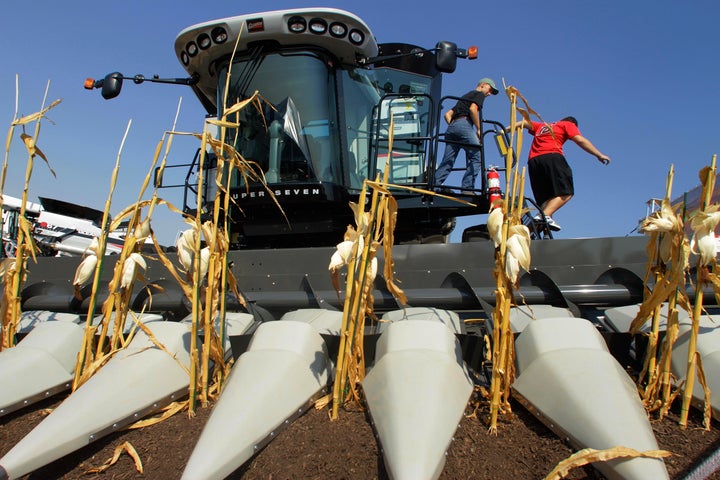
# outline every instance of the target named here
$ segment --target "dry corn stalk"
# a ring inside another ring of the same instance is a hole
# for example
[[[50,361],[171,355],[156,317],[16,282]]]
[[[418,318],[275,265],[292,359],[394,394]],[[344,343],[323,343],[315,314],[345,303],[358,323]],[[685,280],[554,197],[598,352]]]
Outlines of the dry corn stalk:
[[[342,266],[347,265],[347,274],[340,342],[334,386],[331,419],[337,419],[340,405],[350,398],[358,398],[359,394],[357,387],[364,377],[364,353],[362,339],[364,335],[366,314],[372,311],[374,305],[370,294],[377,269],[375,254],[378,246],[373,242],[374,230],[381,227],[374,222],[378,219],[379,198],[378,191],[373,190],[369,213],[363,210],[368,187],[365,181],[358,203],[354,207],[356,227],[348,226],[344,242],[338,245],[338,256],[333,257],[329,270],[337,289],[339,270]]]
[[[653,274],[655,283],[651,293],[647,288],[645,297],[635,318],[631,324],[630,333],[637,333],[650,318],[652,323],[647,354],[640,378],[644,405],[648,411],[659,411],[660,419],[666,415],[677,394],[671,391],[675,380],[670,370],[672,349],[679,333],[678,306],[690,313],[691,327],[689,338],[687,368],[680,419],[680,426],[686,426],[696,371],[705,395],[704,426],[709,429],[710,417],[710,392],[705,381],[700,358],[696,351],[696,345],[703,300],[703,287],[709,283],[718,291],[715,286],[720,284],[714,272],[716,250],[714,231],[720,217],[717,206],[708,205],[713,190],[715,178],[715,156],[713,156],[712,165],[701,170],[700,178],[703,188],[700,208],[691,215],[690,222],[694,233],[691,243],[686,239],[681,216],[675,213],[670,205],[670,195],[672,180],[672,167],[667,181],[666,195],[661,204],[661,209],[641,223],[641,230],[651,236],[647,249],[649,262],[646,275],[646,283]],[[685,285],[689,267],[690,252],[697,254],[697,274],[694,306],[691,306],[685,291]],[[668,301],[666,333],[658,361],[657,343],[661,305]]]
[[[388,184],[389,172],[389,163],[386,163],[382,181],[364,181],[358,202],[350,205],[354,213],[356,227],[348,226],[343,242],[338,245],[338,249],[331,260],[329,268],[333,283],[339,295],[339,269],[347,265],[347,273],[342,323],[335,381],[333,386],[331,419],[337,419],[340,405],[352,399],[359,400],[361,395],[359,387],[365,375],[363,340],[365,332],[365,323],[367,316],[376,321],[372,290],[377,271],[377,250],[382,244],[385,258],[384,273],[387,288],[400,304],[405,305],[407,301],[404,293],[397,284],[394,277],[392,254],[392,246],[394,242],[394,230],[397,219],[397,204],[389,189],[397,186]],[[392,153],[394,119],[390,118],[388,151]],[[364,210],[368,188],[372,190],[368,212]]]
[[[25,179],[19,215],[18,235],[16,241],[17,247],[13,266],[6,264],[3,269],[4,290],[0,305],[0,351],[16,345],[16,332],[21,313],[20,296],[26,276],[27,262],[31,255],[34,260],[37,249],[32,235],[30,222],[25,218],[25,209],[28,198],[29,186],[36,156],[44,160],[53,175],[55,175],[46,156],[37,146],[40,131],[41,121],[46,118],[47,112],[59,104],[62,100],[56,100],[46,107],[45,105],[49,88],[48,82],[40,111],[17,119],[17,90],[16,94],[16,111],[8,133],[0,190],[0,203],[3,193],[10,148],[15,127],[22,126],[23,130],[20,137],[27,150],[28,154]],[[34,134],[30,135],[25,132],[25,126],[34,122],[35,126]]]
[[[77,361],[73,389],[77,388],[95,373],[113,354],[126,346],[138,328],[145,330],[149,337],[153,339],[152,333],[142,325],[142,312],[138,315],[130,310],[130,303],[136,281],[144,281],[142,272],[146,267],[146,262],[141,249],[150,237],[158,247],[151,230],[151,217],[155,205],[167,203],[157,197],[157,190],[151,200],[140,200],[144,195],[159,159],[162,145],[167,137],[166,133],[156,149],[155,155],[139,192],[137,202],[121,211],[111,224],[109,214],[116,185],[122,151],[132,122],[129,121],[118,151],[103,215],[101,236],[91,243],[90,256],[86,257],[77,269],[74,284],[76,295],[80,294],[81,287],[89,278],[91,268],[94,264],[94,272],[87,314],[85,334],[82,349]],[[113,276],[109,284],[109,296],[101,308],[101,322],[95,326],[93,320],[95,314],[97,294],[104,262],[107,237],[109,232],[115,229],[129,217],[128,231],[122,251],[114,266]],[[134,324],[127,335],[124,334],[126,318],[131,318]],[[142,212],[147,206],[148,210],[147,217],[141,221]],[[113,330],[107,346],[107,336],[112,324]],[[153,340],[160,349],[165,349],[157,341]],[[165,166],[165,156],[160,165]]]
[[[493,314],[492,357],[492,374],[490,392],[490,410],[489,431],[496,434],[498,414],[510,411],[509,399],[515,375],[514,360],[514,338],[510,324],[510,308],[515,303],[514,294],[521,269],[530,270],[530,239],[529,230],[522,223],[524,196],[524,184],[525,170],[518,171],[518,165],[512,166],[516,150],[519,154],[522,144],[522,129],[516,136],[517,113],[529,118],[529,112],[534,112],[526,103],[526,109],[518,108],[517,103],[518,97],[526,101],[513,86],[505,89],[511,103],[511,141],[506,153],[506,187],[507,197],[493,206],[488,216],[488,230],[495,245],[495,267],[493,272],[496,283],[496,299]]]
[[[113,293],[113,283],[111,282],[111,293],[103,308],[103,312],[108,312],[106,317],[97,349],[95,349],[95,335],[98,329],[93,324],[97,294],[104,260],[109,224],[111,200],[116,184],[122,149],[131,125],[129,121],[120,145],[110,183],[110,188],[103,215],[101,236],[91,242],[89,256],[84,259],[78,267],[73,283],[77,297],[79,296],[82,285],[89,280],[91,275],[93,280],[86,319],[85,332],[83,343],[76,365],[73,384],[73,389],[76,389],[110,358],[104,350],[104,341],[110,319],[111,305],[116,299]],[[115,269],[127,257],[126,249],[124,247]],[[111,351],[117,351],[117,344],[113,344]],[[116,324],[116,332],[119,326]]]
[[[202,403],[206,404],[209,398],[212,385],[216,385],[215,391],[219,392],[230,367],[225,363],[223,341],[225,324],[225,293],[228,286],[243,306],[244,300],[237,290],[237,283],[232,273],[228,269],[227,257],[230,242],[228,230],[219,226],[229,224],[230,203],[229,186],[232,178],[237,175],[248,181],[259,182],[265,184],[264,177],[258,165],[245,159],[238,151],[226,142],[227,128],[237,129],[240,125],[238,120],[240,111],[246,108],[255,108],[262,113],[263,97],[256,91],[251,97],[228,107],[218,121],[209,120],[202,139],[202,152],[208,146],[213,150],[218,160],[218,164],[214,181],[219,191],[213,201],[213,217],[211,222],[204,222],[202,226],[206,247],[200,250],[199,236],[195,238],[196,245],[195,252],[199,254],[200,259],[194,270],[195,280],[200,281],[205,277],[207,282],[204,304],[198,302],[197,292],[194,293],[193,325],[197,312],[198,320],[202,319],[202,329],[205,331],[202,362],[198,365]],[[208,132],[209,125],[214,123],[220,127],[219,139],[213,139]],[[218,330],[215,329],[214,318],[220,318]],[[210,368],[211,364],[216,365],[211,379]],[[199,197],[197,212],[201,211],[201,201]],[[270,196],[282,211],[271,191]],[[193,399],[191,395],[191,410],[193,406]],[[202,266],[207,261],[207,267]]]
[[[229,370],[229,365],[225,363],[224,349],[221,340],[224,336],[225,320],[225,292],[228,287],[244,306],[244,300],[239,294],[236,281],[227,264],[227,254],[229,247],[229,238],[227,230],[218,226],[229,224],[230,199],[229,186],[234,173],[242,177],[247,186],[250,181],[262,183],[267,187],[262,169],[255,163],[247,160],[231,145],[226,142],[227,129],[239,128],[239,113],[243,108],[254,107],[262,114],[262,105],[265,101],[256,90],[253,96],[229,106],[227,95],[231,71],[227,71],[223,115],[219,120],[207,120],[202,134],[192,134],[201,140],[196,217],[185,219],[192,227],[180,239],[178,256],[183,272],[182,276],[175,265],[158,249],[160,259],[181,286],[192,305],[192,315],[190,392],[189,410],[192,414],[195,410],[198,389],[204,405],[212,391],[217,395],[221,390],[223,381]],[[204,181],[206,153],[209,146],[219,159],[215,181],[219,191],[214,199],[204,199],[202,195]],[[213,221],[204,223],[200,216],[203,207],[210,200],[213,204]],[[203,330],[205,337],[201,359],[197,343],[198,335]],[[220,128],[219,139],[213,139],[208,130],[210,124]],[[230,59],[231,65],[244,27],[243,23]],[[215,365],[213,376],[214,382],[211,387],[209,370],[211,362]],[[284,215],[273,193],[268,189],[269,195]],[[201,247],[201,230],[207,247]],[[215,318],[219,320],[219,333],[215,328]],[[183,133],[171,132],[175,135]]]
[[[347,401],[351,398],[358,398],[358,391],[356,387],[364,377],[364,352],[362,348],[362,340],[364,333],[366,315],[373,305],[369,296],[374,278],[374,273],[371,265],[376,248],[371,248],[372,243],[371,238],[372,232],[367,229],[370,225],[359,223],[357,231],[349,225],[345,242],[351,242],[349,253],[345,264],[347,265],[346,296],[344,302],[340,344],[339,348],[335,382],[333,392],[333,401],[332,418],[337,419],[339,405]],[[339,268],[343,265],[332,264],[330,270],[332,275],[337,275]],[[364,203],[364,190],[359,200]]]
[[[678,306],[690,311],[689,302],[684,288],[689,262],[689,247],[684,232],[682,217],[673,210],[670,204],[670,200],[674,170],[671,165],[666,184],[666,193],[661,203],[661,208],[643,221],[640,228],[642,232],[650,236],[646,249],[648,257],[645,284],[652,276],[654,284],[652,291],[646,287],[643,301],[629,329],[631,334],[639,334],[641,327],[650,319],[651,326],[643,369],[638,378],[638,382],[643,402],[648,411],[658,411],[660,419],[667,413],[673,400],[672,387],[674,383],[670,368],[672,349],[678,333]],[[663,303],[667,301],[667,323],[666,332],[658,359],[659,322]]]
[[[700,171],[700,179],[703,186],[700,209],[691,216],[691,226],[694,232],[691,246],[698,245],[697,274],[695,289],[695,295],[691,329],[688,345],[688,355],[686,375],[679,422],[681,426],[686,427],[691,402],[697,368],[701,369],[700,356],[696,349],[700,318],[702,314],[702,306],[704,295],[703,287],[709,282],[714,285],[718,283],[710,279],[715,276],[716,256],[716,248],[714,230],[718,223],[719,216],[716,206],[709,206],[714,188],[716,176],[716,155],[713,155],[710,167]],[[705,394],[705,414],[704,425],[706,429],[710,429],[710,392],[704,381],[704,376],[698,375]]]
[[[435,196],[435,192],[406,186],[387,183],[388,169],[387,164],[383,182],[365,180],[358,204],[351,203],[357,227],[348,226],[343,242],[337,245],[337,250],[332,256],[329,267],[332,282],[336,290],[340,295],[339,272],[341,268],[347,266],[347,274],[340,343],[335,380],[332,397],[332,407],[331,418],[336,419],[340,405],[347,401],[360,398],[359,385],[365,373],[363,342],[365,320],[367,316],[376,321],[372,291],[373,281],[377,272],[376,250],[382,245],[384,257],[383,275],[389,292],[396,298],[399,304],[406,305],[407,299],[395,278],[392,251],[398,211],[397,202],[391,193],[391,189],[402,189]],[[370,211],[365,213],[359,206],[364,204],[368,188],[373,189]],[[444,197],[463,203],[467,202],[450,197]]]
[[[186,217],[186,222],[191,226],[179,237],[177,245],[179,266],[169,261],[162,251],[157,251],[161,260],[181,286],[192,305],[191,365],[190,372],[190,395],[189,410],[194,413],[198,399],[204,405],[219,393],[231,366],[226,362],[223,343],[225,324],[225,294],[229,289],[243,306],[244,300],[237,288],[237,281],[228,267],[227,257],[230,241],[227,230],[220,226],[230,224],[229,213],[231,209],[229,190],[230,183],[234,177],[242,177],[245,184],[254,183],[264,184],[269,195],[284,215],[272,191],[267,187],[262,170],[256,163],[245,159],[225,138],[229,129],[236,129],[241,125],[237,119],[241,110],[245,108],[255,108],[262,113],[262,103],[266,101],[256,91],[251,97],[227,107],[220,119],[206,121],[204,132],[200,134],[192,133],[170,132],[174,135],[193,135],[201,141],[199,166],[197,207],[195,217]],[[206,152],[210,149],[217,156],[216,178],[212,179],[218,187],[216,197],[208,199],[202,197],[205,170]],[[212,220],[205,220],[199,216],[206,204],[212,204]],[[211,124],[220,128],[219,138],[213,138],[209,132]],[[204,335],[202,347],[198,344],[200,334]]]

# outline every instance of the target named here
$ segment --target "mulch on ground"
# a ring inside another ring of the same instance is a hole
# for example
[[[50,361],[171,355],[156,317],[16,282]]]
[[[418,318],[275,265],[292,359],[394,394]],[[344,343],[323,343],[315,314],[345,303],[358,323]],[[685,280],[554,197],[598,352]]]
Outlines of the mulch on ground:
[[[339,479],[356,480],[387,479],[379,446],[366,413],[356,405],[341,410],[338,421],[330,421],[327,410],[311,409],[285,429],[265,448],[228,478],[245,480],[262,479]],[[162,480],[179,479],[200,433],[212,410],[211,405],[199,409],[191,419],[186,413],[178,414],[159,424],[137,430],[126,430],[101,439],[26,476],[23,480],[41,480],[100,479],[127,480],[131,479]],[[482,403],[478,410],[462,419],[448,451],[441,479],[490,479],[497,480],[542,479],[561,461],[572,454],[573,450],[518,403],[512,401],[513,413],[500,418],[497,435],[487,432],[487,405]],[[664,461],[672,479],[682,479],[705,457],[720,448],[720,424],[714,421],[710,431],[703,430],[701,414],[693,409],[686,429],[678,425],[678,411],[672,411],[664,420],[652,422],[660,448],[674,453]],[[50,399],[0,419],[0,457],[41,421],[63,398]],[[123,453],[117,462],[102,474],[85,474],[92,468],[100,466],[111,458],[116,446],[128,441],[136,450],[143,464],[144,474],[137,473],[131,456]],[[590,465],[571,471],[568,479],[603,479]],[[710,478],[720,479],[717,473]]]

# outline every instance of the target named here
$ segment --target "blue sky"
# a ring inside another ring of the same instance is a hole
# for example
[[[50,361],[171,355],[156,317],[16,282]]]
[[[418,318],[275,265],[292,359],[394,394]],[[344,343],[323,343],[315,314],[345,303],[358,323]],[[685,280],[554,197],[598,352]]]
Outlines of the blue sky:
[[[14,114],[16,74],[19,79],[19,114],[38,111],[46,86],[50,82],[48,100],[63,99],[43,125],[39,143],[58,175],[54,178],[44,164],[36,164],[30,188],[30,201],[44,195],[102,209],[108,195],[110,176],[127,123],[133,121],[124,147],[112,213],[136,201],[138,191],[163,132],[170,129],[179,103],[182,98],[177,130],[201,132],[205,113],[188,87],[147,83],[139,86],[127,82],[120,97],[110,101],[82,88],[85,77],[101,77],[110,72],[177,77],[186,76],[173,51],[174,37],[185,27],[212,19],[274,9],[325,6],[349,10],[364,19],[380,42],[403,42],[431,48],[438,40],[450,40],[462,47],[478,45],[481,51],[476,61],[459,61],[456,73],[445,76],[443,94],[460,96],[485,75],[517,87],[547,122],[572,114],[579,120],[580,132],[613,160],[607,167],[569,141],[564,151],[575,173],[576,197],[554,216],[564,229],[555,237],[566,238],[627,235],[645,214],[647,199],[663,196],[669,167],[675,165],[673,198],[698,185],[698,172],[720,149],[720,100],[717,28],[720,6],[716,1],[549,1],[419,3],[366,1],[248,1],[126,0],[122,2],[98,2],[70,7],[67,2],[36,0],[29,7],[6,1],[0,9],[0,29],[4,36],[0,88],[0,125],[7,131]],[[5,194],[21,196],[27,157],[17,137],[13,140]],[[152,226],[163,243],[171,243],[183,225],[175,214],[160,212]],[[485,101],[484,117],[509,123],[509,102],[502,94]],[[170,162],[188,163],[197,145],[188,139],[175,139]],[[177,205],[183,203],[181,190],[164,190],[162,196]],[[470,223],[484,223],[483,218],[459,221],[456,236]],[[520,157],[526,161],[527,145]]]

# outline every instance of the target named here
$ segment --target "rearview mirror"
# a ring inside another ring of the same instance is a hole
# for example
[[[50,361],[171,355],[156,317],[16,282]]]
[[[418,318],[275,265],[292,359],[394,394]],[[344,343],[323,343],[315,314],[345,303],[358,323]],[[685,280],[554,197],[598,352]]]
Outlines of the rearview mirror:
[[[447,41],[441,41],[436,44],[435,61],[437,70],[444,73],[450,73],[455,72],[457,60],[457,46],[455,43]]]
[[[105,76],[103,80],[101,94],[103,98],[107,99],[111,99],[117,97],[120,93],[122,87],[123,77],[121,73],[117,72],[113,72]]]

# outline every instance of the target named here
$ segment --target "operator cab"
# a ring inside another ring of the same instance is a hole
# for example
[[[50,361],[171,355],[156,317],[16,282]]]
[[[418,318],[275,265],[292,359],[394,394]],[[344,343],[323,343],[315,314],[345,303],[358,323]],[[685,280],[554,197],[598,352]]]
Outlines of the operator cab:
[[[231,180],[231,248],[336,245],[353,217],[348,202],[356,201],[365,179],[375,179],[389,165],[389,183],[433,190],[438,145],[440,109],[444,108],[441,97],[442,73],[454,71],[457,58],[473,57],[450,42],[440,42],[432,50],[401,43],[377,44],[368,26],[356,15],[329,7],[266,12],[232,17],[195,25],[180,32],[175,41],[176,56],[189,75],[187,81],[210,116],[221,117],[228,108],[258,92],[263,100],[261,109],[249,105],[229,119],[240,124],[239,128],[228,129],[224,139],[246,158],[261,167],[268,186],[250,182],[240,174]],[[486,214],[489,208],[483,171],[481,188],[469,198],[473,206],[398,188],[391,189],[399,207],[395,238],[400,243],[445,238],[452,230],[456,215]],[[196,180],[189,174],[186,186],[185,212],[192,213],[197,205],[187,194]],[[212,199],[213,181],[208,181],[204,198]],[[110,84],[118,81],[119,76],[105,79]],[[205,179],[214,179],[212,172],[204,173]],[[196,160],[191,167],[198,174]]]

